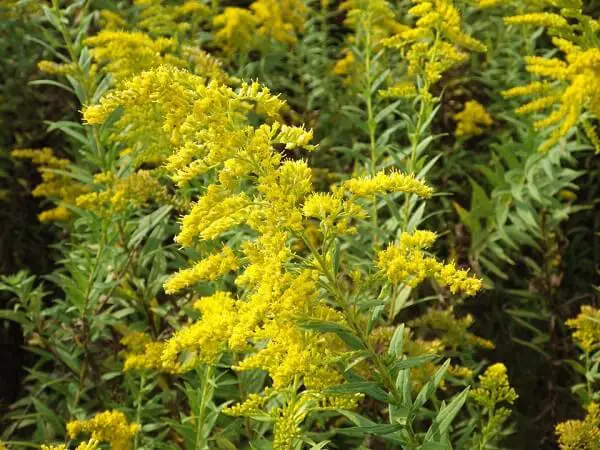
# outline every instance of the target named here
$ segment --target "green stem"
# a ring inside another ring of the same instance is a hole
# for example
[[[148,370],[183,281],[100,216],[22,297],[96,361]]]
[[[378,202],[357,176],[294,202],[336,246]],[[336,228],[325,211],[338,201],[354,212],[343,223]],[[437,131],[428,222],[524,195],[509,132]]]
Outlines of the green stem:
[[[142,373],[138,393],[136,400],[136,423],[141,424],[141,412],[142,408],[143,392],[145,384],[145,373]],[[135,435],[134,445],[134,449],[137,449],[139,444],[140,432]]]
[[[414,131],[410,136],[411,144],[411,151],[408,169],[408,172],[414,174],[416,170],[417,156],[418,147],[421,141],[421,135],[422,137],[421,129],[429,108],[429,104],[425,101],[421,101],[417,118],[417,122]],[[403,225],[402,230],[406,232],[408,231],[408,224],[410,212],[410,201],[411,197],[409,194],[405,194],[403,221]]]
[[[366,24],[363,25],[365,37],[365,49],[364,58],[366,83],[365,84],[365,91],[363,95],[366,103],[367,113],[367,124],[369,139],[370,166],[369,168],[371,177],[374,177],[377,171],[378,156],[377,152],[376,135],[376,131],[377,125],[374,118],[374,110],[372,94],[373,79],[371,75],[372,69],[372,53],[371,30],[371,14],[367,12],[367,17]],[[374,231],[378,228],[378,219],[377,200],[374,196],[373,200],[371,218]],[[377,233],[374,236],[374,245],[377,246]]]
[[[322,272],[327,279],[348,323],[361,342],[375,366],[383,384],[393,397],[396,404],[401,405],[403,400],[401,394],[398,390],[389,369],[384,361],[370,342],[367,331],[362,328],[356,309],[352,308],[338,281],[334,275],[329,269],[326,260],[310,242],[310,241],[302,232],[300,236],[316,260]],[[412,445],[417,445],[417,440],[410,424],[407,424],[407,431]]]
[[[212,365],[206,365],[204,372],[204,379],[202,383],[202,387],[199,393],[200,397],[200,401],[198,414],[196,418],[196,431],[195,450],[201,450],[207,447],[206,440],[204,436],[203,429],[206,419],[206,411],[208,403],[212,398],[212,390],[211,385],[214,368]]]

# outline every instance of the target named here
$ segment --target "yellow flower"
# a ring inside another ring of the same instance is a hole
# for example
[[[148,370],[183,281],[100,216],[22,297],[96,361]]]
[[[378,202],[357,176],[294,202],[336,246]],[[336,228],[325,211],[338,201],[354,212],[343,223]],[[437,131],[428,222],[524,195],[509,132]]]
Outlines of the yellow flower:
[[[86,38],[86,44],[91,47],[90,51],[95,60],[106,65],[106,70],[113,75],[116,81],[120,82],[138,73],[161,65],[167,62],[184,67],[186,62],[171,57],[167,58],[168,54],[174,52],[177,44],[174,39],[162,38],[154,39],[143,32],[103,30],[95,36]]]
[[[98,440],[92,439],[88,441],[80,443],[75,450],[97,450],[100,444]],[[68,450],[68,447],[64,444],[57,444],[53,445],[41,445],[41,450]],[[2,449],[2,446],[0,446],[0,449]]]
[[[312,193],[305,201],[303,207],[303,213],[305,217],[319,219],[319,225],[322,231],[325,235],[329,231],[334,230],[339,234],[353,234],[357,230],[350,226],[351,220],[365,218],[366,214],[363,209],[352,201],[344,200],[341,196],[342,192],[341,190],[333,194],[325,193]]]
[[[413,175],[407,175],[394,171],[387,174],[382,171],[378,173],[373,177],[367,176],[368,177],[350,179],[344,183],[344,186],[349,192],[358,197],[370,197],[378,194],[382,194],[400,192],[407,194],[415,194],[426,199],[432,196],[433,190],[428,186]]]
[[[358,85],[364,75],[361,71],[364,67],[363,63],[357,59],[357,55],[353,49],[357,47],[368,48],[373,52],[381,49],[383,40],[397,33],[407,30],[408,28],[397,21],[393,10],[387,1],[383,0],[343,0],[339,6],[340,11],[345,14],[344,24],[355,32],[347,37],[345,47],[342,51],[343,57],[336,62],[332,70],[334,74],[343,77],[343,84],[347,86]]]
[[[413,82],[405,81],[407,82],[403,82],[397,83],[384,90],[379,91],[379,95],[382,97],[409,98],[415,97],[418,93],[417,88]]]
[[[213,254],[195,264],[193,267],[179,271],[165,282],[164,286],[166,294],[172,294],[199,282],[200,281],[208,280],[212,281],[229,272],[237,270],[239,266],[238,260],[230,247],[224,247],[220,253]]]
[[[561,450],[596,450],[600,444],[600,406],[596,403],[592,402],[588,406],[587,410],[588,412],[584,420],[571,420],[558,424],[555,430]]]
[[[188,0],[181,4],[169,4],[160,0],[137,0],[133,2],[139,7],[139,17],[135,26],[155,36],[174,36],[181,35],[187,32],[193,33],[197,28],[199,23],[207,19],[210,15],[210,8],[198,0]]]
[[[110,10],[105,9],[100,11],[100,18],[103,29],[108,30],[114,30],[125,29],[127,25],[127,21],[120,15]]]
[[[256,0],[250,6],[259,24],[258,33],[263,36],[285,44],[292,45],[297,42],[297,34],[303,31],[305,22],[308,14],[308,9],[302,0]]]
[[[504,4],[506,0],[473,0],[474,3],[480,8],[487,8],[496,6]]]
[[[439,333],[439,338],[442,343],[454,350],[464,346],[479,347],[487,349],[494,349],[494,344],[469,332],[468,329],[472,324],[474,320],[471,315],[467,315],[461,318],[457,318],[454,313],[453,308],[442,310],[430,309],[423,315],[409,322],[410,327],[421,328]]]
[[[100,190],[78,196],[76,200],[77,206],[93,211],[99,214],[109,215],[123,211],[132,206],[139,207],[146,206],[152,198],[161,203],[171,203],[176,202],[169,195],[166,188],[162,185],[152,172],[145,170],[141,170],[117,179],[114,174],[102,173],[96,174],[94,178],[95,184],[100,186]]]
[[[417,18],[413,28],[407,28],[400,30],[381,42],[386,47],[396,49],[404,54],[408,62],[407,76],[409,80],[403,80],[397,93],[404,97],[408,93],[412,95],[413,90],[408,88],[411,84],[415,89],[418,85],[416,77],[421,77],[425,83],[419,90],[427,101],[431,101],[430,87],[441,79],[443,73],[453,67],[466,61],[468,55],[460,49],[464,49],[476,52],[486,52],[486,46],[476,39],[466,34],[462,29],[462,21],[459,11],[450,0],[433,0],[429,1],[411,0],[416,5],[408,10],[408,14]],[[389,96],[394,94],[393,88],[385,93]]]
[[[232,55],[246,52],[254,48],[256,43],[255,31],[259,22],[258,18],[246,9],[234,7],[226,7],[220,15],[216,16],[213,20],[213,25],[217,30],[215,33],[215,41],[227,54]]]
[[[540,147],[541,152],[547,151],[556,145],[580,120],[586,111],[596,117],[600,118],[600,102],[596,93],[600,87],[600,50],[593,42],[598,28],[595,20],[583,13],[580,6],[572,5],[565,14],[572,20],[557,14],[546,12],[533,12],[506,18],[505,22],[511,24],[536,25],[549,28],[554,46],[564,54],[564,58],[553,57],[549,58],[534,56],[526,57],[526,69],[532,74],[545,79],[530,84],[524,87],[510,89],[503,94],[508,97],[523,95],[533,95],[538,97],[516,110],[518,114],[522,114],[548,110],[547,116],[535,123],[536,128],[541,129],[553,127],[549,137]],[[584,129],[594,147],[599,148],[596,133],[589,124],[584,125]]]
[[[34,189],[32,193],[34,197],[45,197],[59,202],[58,206],[44,211],[38,215],[39,222],[58,221],[64,221],[68,220],[72,217],[71,210],[66,206],[74,206],[81,195],[85,195],[89,190],[88,186],[74,179],[63,173],[56,172],[56,170],[60,170],[64,171],[70,163],[68,159],[56,157],[51,148],[45,148],[41,149],[21,149],[13,150],[11,154],[14,158],[21,159],[27,159],[37,166],[42,178],[42,182]]]
[[[497,363],[488,367],[483,375],[479,376],[479,386],[470,393],[475,401],[487,408],[492,408],[499,403],[504,402],[512,405],[518,397],[514,389],[510,386],[507,374],[507,370],[503,363]]]
[[[483,105],[476,101],[472,100],[466,103],[463,111],[454,115],[457,125],[455,133],[456,137],[467,136],[476,136],[482,134],[484,130],[483,127],[488,127],[492,125],[493,121],[492,117],[488,114]]]
[[[378,252],[377,261],[377,266],[392,283],[402,283],[408,286],[415,287],[428,277],[432,277],[440,284],[449,288],[452,293],[462,292],[466,295],[475,295],[481,287],[482,283],[480,279],[469,276],[468,271],[457,269],[453,263],[444,264],[425,254],[424,249],[432,243],[432,236],[428,235],[425,239],[423,233],[418,231],[413,234],[402,233],[399,242],[391,245],[386,249]]]
[[[573,338],[582,349],[586,352],[591,352],[592,350],[600,345],[600,310],[588,305],[582,305],[580,314],[577,317],[566,321],[566,325],[573,330]]]
[[[127,335],[121,339],[121,343],[127,347],[127,351],[124,352],[125,361],[124,362],[124,371],[147,369],[160,370],[165,370],[162,361],[162,355],[164,348],[163,342],[153,342],[148,336],[143,333],[134,332]]]
[[[74,63],[58,63],[51,61],[46,60],[42,60],[38,62],[37,66],[40,71],[48,74],[65,76],[74,74],[77,70],[77,65]]]
[[[218,292],[211,296],[202,298],[193,305],[203,315],[199,321],[181,328],[163,344],[163,350],[161,355],[162,369],[174,373],[182,373],[191,370],[201,362],[213,365],[220,355],[226,348],[227,343],[233,332],[233,328],[238,322],[236,301],[229,292]]]
[[[511,25],[531,25],[552,28],[568,28],[569,24],[566,18],[557,14],[541,12],[543,13],[534,13],[518,15],[504,18],[504,23]]]
[[[74,420],[67,423],[67,433],[71,438],[75,438],[78,434],[85,433],[91,434],[91,439],[106,442],[111,446],[113,450],[130,450],[132,447],[132,440],[134,436],[140,429],[140,425],[136,424],[129,424],[123,412],[116,411],[106,411],[95,415],[92,419],[84,420]]]

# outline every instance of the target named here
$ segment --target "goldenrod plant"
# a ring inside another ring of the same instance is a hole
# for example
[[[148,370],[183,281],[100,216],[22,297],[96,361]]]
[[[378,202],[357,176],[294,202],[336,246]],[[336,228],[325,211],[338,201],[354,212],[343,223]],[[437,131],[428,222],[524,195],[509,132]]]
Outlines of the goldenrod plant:
[[[236,449],[459,449],[542,448],[549,440],[562,449],[599,448],[598,347],[600,336],[597,287],[599,253],[597,199],[596,67],[598,8],[573,0],[527,2],[484,0],[302,0],[233,2],[221,0],[48,1],[0,0],[0,18],[11,26],[0,25],[1,52],[14,48],[14,36],[27,36],[23,54],[1,60],[7,74],[25,66],[36,75],[1,84],[1,108],[16,117],[36,108],[36,90],[54,89],[37,114],[46,121],[22,129],[15,124],[2,131],[3,159],[19,172],[0,171],[3,198],[27,198],[33,212],[25,225],[48,234],[51,245],[38,244],[52,265],[42,269],[16,257],[0,279],[0,336],[23,342],[13,396],[0,392],[0,449],[39,448],[47,450]],[[512,97],[535,97],[520,107]]]
[[[597,401],[600,396],[600,374],[598,370],[598,364],[600,360],[600,310],[588,305],[583,305],[579,314],[575,317],[567,320],[566,324],[572,331],[572,337],[581,352],[580,359],[584,364],[573,361],[573,366],[579,374],[583,376],[585,381],[572,386],[572,391],[580,397],[582,405],[586,408],[587,412],[583,420],[568,420],[556,425],[555,431],[561,450],[567,450],[580,448],[594,450],[600,448],[600,409]]]

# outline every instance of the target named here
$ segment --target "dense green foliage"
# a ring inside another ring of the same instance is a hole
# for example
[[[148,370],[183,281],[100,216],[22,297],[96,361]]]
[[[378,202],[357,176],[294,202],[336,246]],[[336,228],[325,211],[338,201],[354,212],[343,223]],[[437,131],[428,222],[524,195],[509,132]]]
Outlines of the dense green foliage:
[[[580,0],[133,0],[0,0],[0,335],[3,349],[0,388],[0,448],[155,449],[600,449],[600,137],[600,3]]]

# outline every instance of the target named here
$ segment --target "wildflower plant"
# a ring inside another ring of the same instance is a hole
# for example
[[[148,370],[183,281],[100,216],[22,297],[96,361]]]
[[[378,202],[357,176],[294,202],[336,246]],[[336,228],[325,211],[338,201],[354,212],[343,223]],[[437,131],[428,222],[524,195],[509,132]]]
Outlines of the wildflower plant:
[[[591,208],[577,205],[577,184],[592,167],[574,168],[585,149],[570,141],[562,152],[555,145],[579,123],[594,145],[594,55],[598,25],[589,7],[575,1],[499,2],[495,1],[259,0],[237,4],[217,0],[53,1],[40,5],[23,0],[11,14],[35,15],[39,35],[29,36],[43,50],[33,88],[52,87],[64,92],[65,117],[48,116],[48,132],[61,137],[51,142],[18,138],[9,155],[16,165],[39,179],[30,193],[42,202],[38,220],[56,234],[55,269],[41,278],[24,271],[0,278],[0,317],[18,324],[33,361],[22,381],[23,392],[2,418],[1,449],[33,444],[47,450],[209,449],[442,448],[513,448],[526,427],[532,379],[551,391],[548,422],[561,448],[597,448],[598,315],[593,301],[565,323],[582,355],[575,361],[572,346],[560,340],[564,312],[592,296],[578,291],[562,302],[562,258],[572,258],[563,235],[576,242],[583,234],[571,221],[594,216]],[[512,115],[512,96],[540,95],[517,112],[551,111],[536,124],[541,129],[557,126],[549,138]],[[585,378],[570,390],[588,414],[557,408],[569,395],[558,375],[565,361]],[[546,361],[547,380],[513,364],[514,342]],[[551,52],[538,51],[524,70],[514,65],[516,51],[536,52],[534,43]],[[543,43],[516,26],[541,26],[553,39]],[[15,5],[0,0],[0,18]],[[503,27],[504,41],[494,44],[496,27]],[[590,257],[582,259],[581,270],[588,270]],[[528,341],[516,325],[534,335]],[[535,152],[541,142],[545,155]]]
[[[528,85],[515,87],[504,92],[505,97],[530,96],[534,99],[516,109],[520,115],[549,110],[545,117],[536,121],[534,126],[538,129],[552,128],[549,138],[540,146],[540,151],[545,152],[554,146],[580,122],[591,144],[599,151],[599,142],[593,121],[597,120],[599,113],[594,94],[597,90],[598,80],[597,60],[598,56],[598,23],[594,18],[583,13],[583,1],[559,1],[535,3],[533,12],[529,12],[529,8],[522,14],[505,17],[505,23],[509,25],[544,27],[548,32],[556,49],[561,53],[561,57],[529,56],[525,59],[527,71],[538,78]]]

